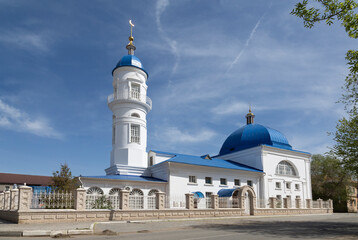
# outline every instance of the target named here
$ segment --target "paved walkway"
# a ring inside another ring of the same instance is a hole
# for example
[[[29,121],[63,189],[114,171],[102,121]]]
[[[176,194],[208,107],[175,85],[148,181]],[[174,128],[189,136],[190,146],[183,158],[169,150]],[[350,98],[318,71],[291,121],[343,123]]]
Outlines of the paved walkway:
[[[332,214],[330,215],[308,215],[286,216],[255,216],[231,218],[222,218],[179,220],[148,221],[114,222],[102,222],[94,223],[88,222],[33,224],[15,224],[0,220],[0,238],[7,236],[40,236],[69,235],[89,234],[124,235],[129,236],[134,234],[145,233],[147,238],[151,234],[158,234],[187,230],[204,233],[210,231],[250,234],[254,233],[264,236],[287,237],[287,239],[296,238],[328,239],[333,237],[337,239],[358,239],[358,214]],[[175,235],[170,239],[181,239]],[[226,237],[230,238],[231,234]],[[92,237],[86,236],[91,239]]]

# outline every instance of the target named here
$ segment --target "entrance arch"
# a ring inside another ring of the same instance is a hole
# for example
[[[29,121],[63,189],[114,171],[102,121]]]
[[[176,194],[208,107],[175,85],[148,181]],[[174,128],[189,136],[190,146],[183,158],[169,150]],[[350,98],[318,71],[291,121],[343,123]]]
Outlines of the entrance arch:
[[[241,187],[233,192],[233,199],[236,198],[238,202],[238,207],[244,209],[245,209],[245,213],[246,213],[249,215],[254,215],[254,210],[256,207],[256,196],[255,192],[252,187],[246,185],[246,186]]]

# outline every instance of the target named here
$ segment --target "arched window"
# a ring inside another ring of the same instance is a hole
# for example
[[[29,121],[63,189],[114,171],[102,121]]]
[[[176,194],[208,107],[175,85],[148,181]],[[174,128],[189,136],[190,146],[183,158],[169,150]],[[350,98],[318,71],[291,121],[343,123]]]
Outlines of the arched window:
[[[143,192],[139,189],[133,189],[130,193],[130,195],[137,196],[143,196]]]
[[[132,113],[131,116],[133,117],[140,118],[140,115],[137,113]]]
[[[139,189],[134,189],[130,192],[129,197],[129,208],[132,209],[143,209],[144,203],[143,192]]]
[[[292,164],[287,161],[282,161],[277,165],[275,173],[278,175],[294,176],[298,176],[297,175],[296,171]]]
[[[159,190],[153,189],[149,191],[148,196],[156,196],[156,193],[160,191],[157,191]]]
[[[103,190],[101,188],[97,187],[92,187],[87,190],[87,194],[92,195],[103,195]]]
[[[109,195],[119,195],[120,194],[120,190],[122,189],[118,188],[113,188],[109,191]]]

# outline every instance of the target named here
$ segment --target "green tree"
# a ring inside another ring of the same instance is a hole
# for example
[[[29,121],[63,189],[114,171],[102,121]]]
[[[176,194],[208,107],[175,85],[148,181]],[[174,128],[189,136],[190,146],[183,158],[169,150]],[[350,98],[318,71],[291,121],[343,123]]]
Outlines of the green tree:
[[[326,155],[321,155],[317,154],[312,156],[311,169],[312,191],[313,199],[317,199],[320,198],[325,200],[332,199],[334,203],[334,207],[335,211],[345,211],[347,206],[347,202],[350,193],[349,190],[352,183],[351,176],[342,165],[340,160],[332,156]]]
[[[348,50],[346,57],[347,62],[350,71],[345,80],[345,83],[343,87],[344,93],[340,101],[345,104],[345,109],[347,112],[348,116],[338,121],[334,135],[335,144],[332,149],[331,153],[335,154],[342,162],[345,169],[351,171],[358,179],[358,112],[357,108],[358,98],[358,51],[354,50]],[[345,29],[349,37],[357,39],[358,37],[358,12],[357,14],[358,3],[354,0],[312,0],[309,2],[308,0],[304,0],[296,4],[296,8],[290,13],[303,19],[305,27],[312,28],[316,23],[323,22],[329,25],[333,24],[334,20],[340,22]],[[308,5],[313,2],[317,2],[320,4],[315,4],[315,7],[308,7]]]
[[[61,164],[61,168],[59,172],[58,170],[54,172],[53,171],[52,183],[53,181],[52,186],[55,190],[60,191],[71,191],[77,188],[77,182],[75,178],[73,178],[71,171],[67,164],[65,163],[66,164]]]

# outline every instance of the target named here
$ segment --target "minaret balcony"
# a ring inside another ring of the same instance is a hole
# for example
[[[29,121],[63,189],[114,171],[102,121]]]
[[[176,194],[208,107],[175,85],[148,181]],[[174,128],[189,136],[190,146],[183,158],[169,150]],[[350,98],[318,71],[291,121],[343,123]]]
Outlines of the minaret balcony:
[[[151,110],[152,106],[152,101],[149,97],[144,94],[140,94],[139,92],[131,91],[125,94],[118,94],[115,96],[112,94],[108,96],[107,101],[108,105],[116,103],[126,102],[130,102],[137,103],[141,104],[148,108],[148,110]]]

